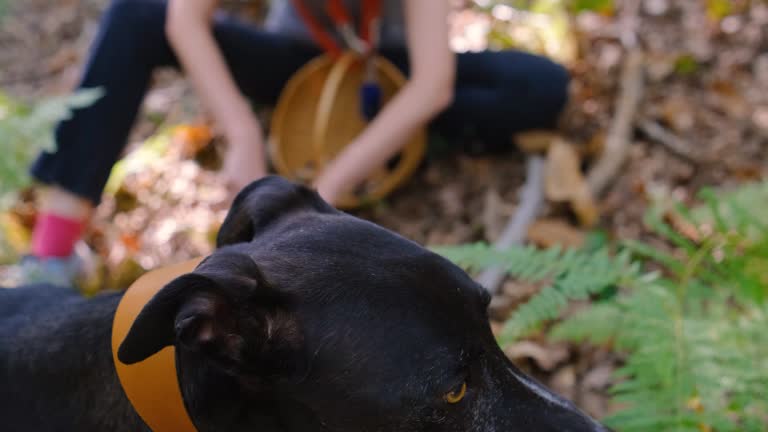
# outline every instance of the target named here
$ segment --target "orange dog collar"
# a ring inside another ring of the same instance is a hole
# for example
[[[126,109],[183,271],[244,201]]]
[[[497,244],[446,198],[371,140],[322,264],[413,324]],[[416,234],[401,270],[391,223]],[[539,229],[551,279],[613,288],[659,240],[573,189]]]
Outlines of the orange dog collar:
[[[153,432],[193,432],[197,431],[186,409],[179,386],[174,347],[170,346],[142,361],[131,365],[126,365],[119,361],[117,354],[120,345],[127,335],[134,321],[143,308],[161,288],[177,277],[194,270],[203,258],[198,258],[149,272],[138,279],[125,293],[115,313],[112,332],[112,351],[115,368],[124,392],[136,411]]]

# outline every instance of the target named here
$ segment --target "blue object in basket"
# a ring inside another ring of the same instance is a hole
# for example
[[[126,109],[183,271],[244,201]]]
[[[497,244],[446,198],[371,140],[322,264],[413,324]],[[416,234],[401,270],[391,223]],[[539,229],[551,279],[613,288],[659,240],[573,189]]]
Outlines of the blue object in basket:
[[[362,84],[360,91],[361,109],[361,113],[367,121],[371,121],[378,113],[381,107],[382,93],[381,88],[377,82],[373,81],[367,81]]]

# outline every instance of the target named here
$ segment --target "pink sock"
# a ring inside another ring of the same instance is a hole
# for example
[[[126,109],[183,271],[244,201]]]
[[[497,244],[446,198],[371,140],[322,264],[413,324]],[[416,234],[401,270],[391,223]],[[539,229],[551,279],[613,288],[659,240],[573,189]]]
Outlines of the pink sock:
[[[57,257],[66,257],[72,254],[75,244],[79,239],[84,227],[84,222],[80,220],[64,217],[49,213],[40,213],[37,218],[33,234],[32,245],[32,254],[40,258]]]

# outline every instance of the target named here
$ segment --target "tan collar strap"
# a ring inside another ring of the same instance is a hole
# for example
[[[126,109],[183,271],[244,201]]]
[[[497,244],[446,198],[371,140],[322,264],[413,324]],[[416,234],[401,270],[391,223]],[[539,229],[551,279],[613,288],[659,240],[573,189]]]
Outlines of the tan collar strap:
[[[203,258],[199,258],[151,271],[140,278],[126,291],[117,309],[113,323],[112,338],[112,352],[117,374],[125,393],[134,408],[153,432],[197,432],[186,410],[179,385],[175,357],[175,348],[170,346],[142,361],[132,365],[127,365],[120,362],[117,357],[118,348],[127,335],[136,317],[151,298],[164,286],[177,277],[194,270]]]

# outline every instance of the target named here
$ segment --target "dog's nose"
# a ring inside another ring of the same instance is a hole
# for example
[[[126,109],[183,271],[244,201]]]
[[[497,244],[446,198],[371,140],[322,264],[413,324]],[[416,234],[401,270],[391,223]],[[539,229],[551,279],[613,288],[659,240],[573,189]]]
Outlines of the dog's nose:
[[[605,426],[598,424],[597,427],[598,428],[594,430],[597,432],[614,432],[613,430]]]
[[[591,419],[589,420],[592,420],[593,426],[592,432],[612,432],[612,430],[597,422]]]
[[[556,394],[518,370],[507,360],[505,367],[504,379],[507,383],[502,390],[504,402],[508,407],[510,412],[524,412],[530,419],[530,426],[536,426],[536,430],[558,432],[562,431],[581,432],[611,432],[610,430],[580,410],[572,403]]]

